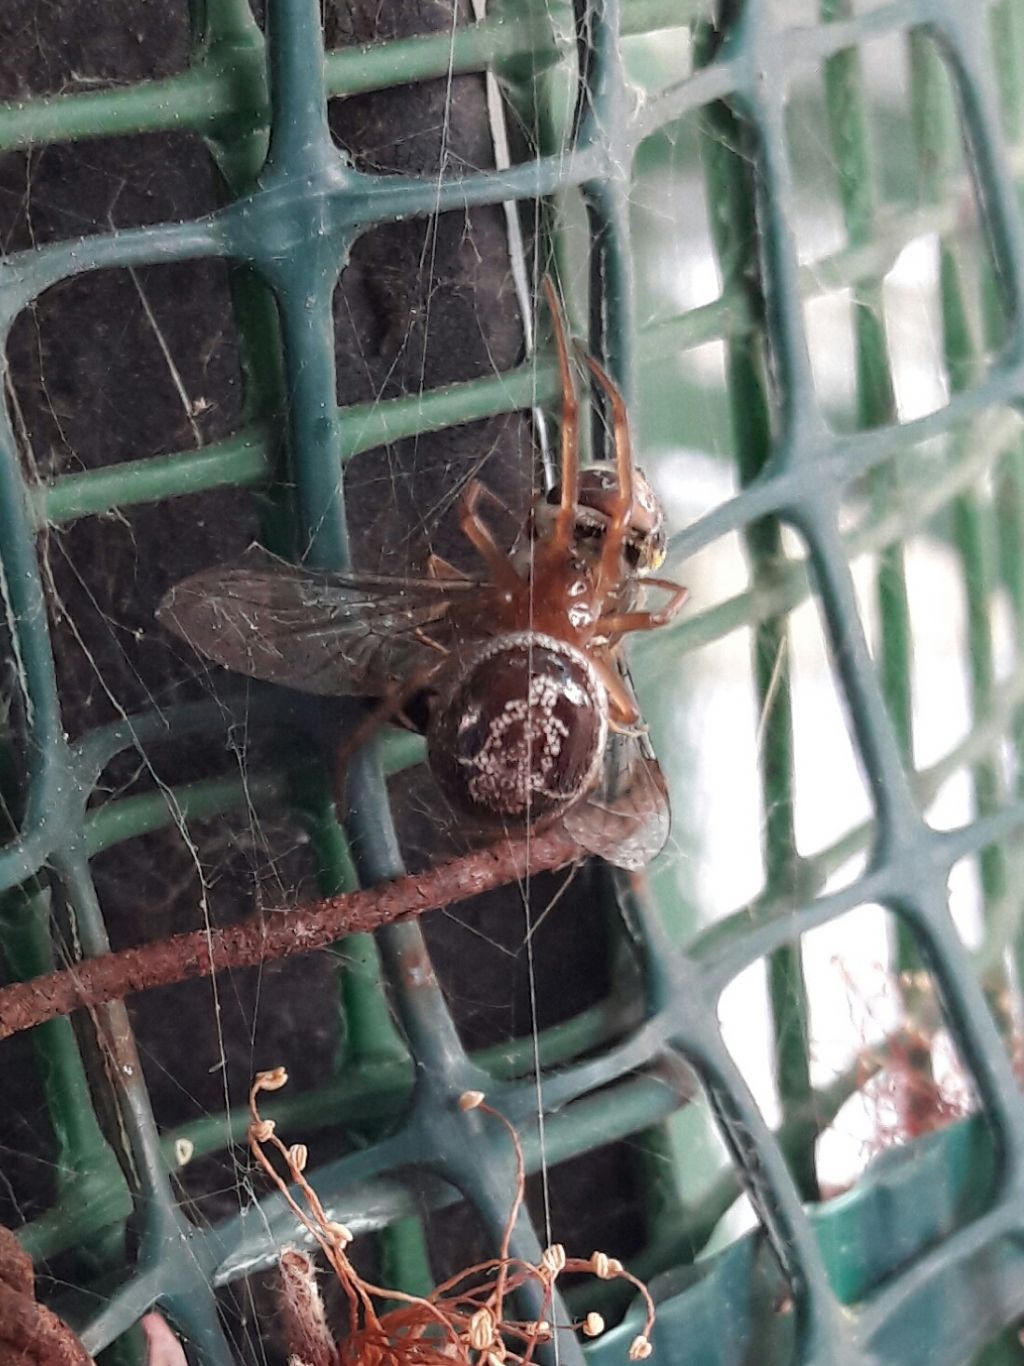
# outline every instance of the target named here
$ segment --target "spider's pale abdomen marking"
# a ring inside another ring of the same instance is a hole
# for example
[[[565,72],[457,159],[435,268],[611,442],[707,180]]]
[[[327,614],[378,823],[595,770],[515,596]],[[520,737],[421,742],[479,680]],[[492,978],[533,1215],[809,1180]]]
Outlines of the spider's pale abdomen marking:
[[[497,637],[459,662],[440,691],[428,737],[429,761],[439,783],[452,804],[485,823],[535,821],[556,815],[586,794],[599,776],[608,731],[608,703],[606,691],[589,659],[577,648],[542,633],[517,632]]]

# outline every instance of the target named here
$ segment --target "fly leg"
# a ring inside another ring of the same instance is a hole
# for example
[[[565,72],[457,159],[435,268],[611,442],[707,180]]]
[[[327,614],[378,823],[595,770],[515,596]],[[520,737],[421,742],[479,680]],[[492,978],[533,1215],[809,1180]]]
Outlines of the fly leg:
[[[632,733],[643,726],[639,708],[630,688],[620,672],[607,660],[598,654],[590,654],[588,658],[596,670],[608,696],[609,708],[609,727],[618,733]]]
[[[449,580],[464,580],[468,577],[455,566],[439,555],[431,553],[427,561],[427,576],[432,579]]]
[[[430,683],[445,662],[443,656],[437,662],[419,670],[378,699],[375,704],[360,720],[351,732],[342,739],[336,755],[334,781],[336,814],[343,823],[347,810],[347,777],[349,765],[353,755],[371,739],[379,729],[400,715],[412,699]]]

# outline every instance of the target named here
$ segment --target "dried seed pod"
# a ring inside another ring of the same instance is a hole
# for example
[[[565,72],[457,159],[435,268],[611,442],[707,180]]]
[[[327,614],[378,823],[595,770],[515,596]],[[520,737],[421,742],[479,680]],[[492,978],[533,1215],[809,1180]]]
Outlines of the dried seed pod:
[[[590,1338],[595,1338],[605,1331],[605,1322],[602,1316],[595,1311],[591,1311],[586,1316],[582,1325],[582,1331],[584,1335]]]

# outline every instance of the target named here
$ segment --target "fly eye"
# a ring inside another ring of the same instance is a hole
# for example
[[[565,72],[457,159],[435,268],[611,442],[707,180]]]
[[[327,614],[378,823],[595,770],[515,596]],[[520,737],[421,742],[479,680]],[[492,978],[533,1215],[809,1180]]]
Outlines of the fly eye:
[[[627,541],[624,548],[624,555],[627,562],[632,568],[636,568],[640,564],[642,556],[642,549],[641,544],[635,541]]]
[[[648,561],[646,567],[648,571],[657,572],[664,563],[667,557],[667,541],[663,528],[659,526],[650,537],[648,543]]]

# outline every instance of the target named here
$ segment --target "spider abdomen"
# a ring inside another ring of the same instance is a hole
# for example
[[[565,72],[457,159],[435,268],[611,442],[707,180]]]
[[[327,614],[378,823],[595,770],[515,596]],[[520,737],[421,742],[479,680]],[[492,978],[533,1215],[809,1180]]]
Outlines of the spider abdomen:
[[[592,663],[580,649],[539,632],[516,632],[495,637],[461,659],[438,697],[428,733],[428,760],[438,782],[452,804],[488,824],[535,823],[567,809],[591,789],[600,771],[608,733],[607,693]]]

